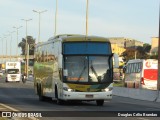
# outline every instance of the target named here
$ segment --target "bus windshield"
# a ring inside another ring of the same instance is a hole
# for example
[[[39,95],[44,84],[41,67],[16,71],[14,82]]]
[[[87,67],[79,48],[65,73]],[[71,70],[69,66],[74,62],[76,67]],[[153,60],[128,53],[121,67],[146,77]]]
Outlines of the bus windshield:
[[[19,69],[8,69],[7,72],[9,74],[19,74]]]
[[[112,82],[112,70],[111,51],[110,44],[107,42],[70,42],[68,43],[63,43],[63,47],[64,63],[64,70],[63,74],[64,76],[64,80],[67,82],[74,82],[93,83],[101,83]]]
[[[93,83],[97,82],[100,83],[107,82],[111,82],[112,80],[112,73],[111,68],[110,68],[108,63],[109,59],[109,57],[105,56],[71,56],[66,56],[64,59],[64,72],[65,70],[64,77],[66,82],[80,82]]]

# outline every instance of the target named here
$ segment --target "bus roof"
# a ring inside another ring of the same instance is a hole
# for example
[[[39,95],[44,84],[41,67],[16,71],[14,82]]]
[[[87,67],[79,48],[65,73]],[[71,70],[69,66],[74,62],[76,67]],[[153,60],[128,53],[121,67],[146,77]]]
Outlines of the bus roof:
[[[64,34],[62,35],[57,35],[57,36],[53,38],[53,37],[49,39],[49,41],[52,40],[57,40],[55,39],[59,38],[63,41],[61,42],[69,42],[78,41],[76,42],[81,41],[95,41],[99,42],[97,41],[102,42],[109,42],[109,39],[103,37],[93,36],[80,35],[76,34],[77,35],[73,34]]]
[[[76,34],[61,34],[63,35],[58,35],[54,37],[49,38],[49,40],[44,42],[41,42],[36,45],[36,47],[46,44],[47,44],[56,40],[61,40],[63,42],[73,42],[74,41],[75,42],[88,41],[103,42],[109,42],[110,43],[109,39],[103,37],[93,36],[80,35]]]
[[[129,63],[133,63],[142,62],[147,60],[154,61],[158,61],[155,59],[133,59],[131,60],[130,60],[126,63],[128,64]]]

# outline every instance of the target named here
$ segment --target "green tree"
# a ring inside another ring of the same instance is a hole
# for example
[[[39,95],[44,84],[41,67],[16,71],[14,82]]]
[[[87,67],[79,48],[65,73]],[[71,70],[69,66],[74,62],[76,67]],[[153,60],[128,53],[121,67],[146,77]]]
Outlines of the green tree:
[[[143,45],[143,50],[147,53],[149,53],[151,49],[151,45],[146,43]]]
[[[146,59],[150,58],[149,54],[150,48],[151,50],[151,45],[147,44],[144,44],[142,48],[142,46],[137,46],[136,48],[134,47],[125,49],[127,50],[123,52],[122,55],[124,61],[126,62],[131,59],[135,59],[135,53],[136,55],[136,59]]]
[[[27,42],[29,45],[29,55],[34,55],[34,50],[35,42],[36,40],[31,36],[27,36]],[[22,38],[22,40],[18,45],[18,47],[21,47],[21,51],[22,51],[21,55],[25,55],[25,48],[26,42],[26,38]]]

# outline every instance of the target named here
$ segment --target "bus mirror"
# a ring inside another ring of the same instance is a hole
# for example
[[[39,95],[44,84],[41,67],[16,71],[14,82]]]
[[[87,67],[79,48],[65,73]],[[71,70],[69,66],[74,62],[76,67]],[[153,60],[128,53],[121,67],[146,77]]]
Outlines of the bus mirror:
[[[68,71],[69,70],[65,69],[63,71],[64,76],[68,76]]]
[[[60,53],[58,56],[58,62],[59,68],[62,68],[62,55]]]
[[[113,58],[114,64],[113,62],[114,68],[119,68],[119,58],[118,54],[113,53],[115,54],[113,54]]]

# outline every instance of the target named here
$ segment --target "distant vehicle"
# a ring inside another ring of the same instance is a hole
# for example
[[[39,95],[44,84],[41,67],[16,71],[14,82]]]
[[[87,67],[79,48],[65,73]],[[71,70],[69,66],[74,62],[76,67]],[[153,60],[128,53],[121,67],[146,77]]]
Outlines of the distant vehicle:
[[[28,79],[26,80],[33,81],[34,79],[33,74],[29,74],[28,77]]]
[[[35,51],[34,74],[34,86],[35,90],[39,97],[39,100],[44,100],[46,96],[57,100],[57,104],[63,104],[61,103],[68,100],[89,101],[96,101],[97,105],[101,107],[104,103],[104,100],[112,100],[113,76],[113,57],[115,58],[114,62],[115,67],[119,67],[118,64],[118,56],[113,54],[111,50],[111,44],[109,40],[105,38],[99,37],[90,36],[76,35],[62,35],[51,38],[47,41],[39,44],[35,47]]]
[[[146,89],[157,90],[157,86],[158,72],[158,60],[152,59],[136,59],[134,60],[129,60],[127,64],[126,63],[125,77],[124,75],[125,86],[131,88],[142,88]]]
[[[3,76],[3,72],[4,71],[0,70],[0,76]]]
[[[4,63],[0,63],[0,70],[5,70],[5,64]]]
[[[10,81],[20,82],[21,78],[21,63],[19,62],[6,62],[6,66],[5,64],[6,68],[5,67],[6,71],[6,82],[12,82]]]
[[[121,72],[119,68],[114,68],[113,73],[113,78],[114,82],[117,81],[121,81],[121,75],[122,77]]]

